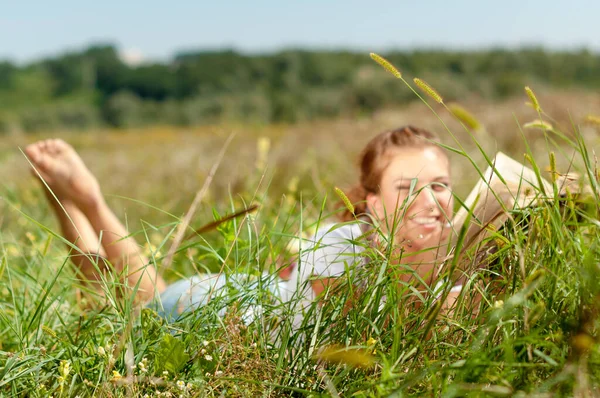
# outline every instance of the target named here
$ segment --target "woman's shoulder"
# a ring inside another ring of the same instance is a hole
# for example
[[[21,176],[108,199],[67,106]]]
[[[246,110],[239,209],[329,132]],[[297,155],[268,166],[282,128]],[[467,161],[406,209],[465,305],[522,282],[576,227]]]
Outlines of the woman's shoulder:
[[[364,235],[363,228],[363,223],[359,222],[346,222],[342,223],[327,223],[319,226],[314,236],[315,240],[324,239],[334,239],[355,240]]]

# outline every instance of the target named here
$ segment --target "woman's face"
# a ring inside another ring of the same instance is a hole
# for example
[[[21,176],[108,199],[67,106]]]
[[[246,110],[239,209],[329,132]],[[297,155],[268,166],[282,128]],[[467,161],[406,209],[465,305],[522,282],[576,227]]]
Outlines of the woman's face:
[[[386,232],[395,231],[396,242],[404,246],[407,251],[415,251],[444,244],[450,230],[449,223],[452,217],[453,197],[450,187],[450,174],[448,158],[436,147],[425,147],[421,148],[408,148],[396,150],[389,164],[383,173],[380,184],[380,193],[368,195],[367,200],[371,212],[381,221],[381,226]]]

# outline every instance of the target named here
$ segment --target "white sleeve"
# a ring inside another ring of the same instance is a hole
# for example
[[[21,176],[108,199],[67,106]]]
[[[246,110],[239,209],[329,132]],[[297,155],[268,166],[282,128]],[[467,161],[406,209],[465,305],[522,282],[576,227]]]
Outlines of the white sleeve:
[[[317,233],[313,239],[302,249],[299,264],[302,280],[305,280],[312,276],[321,277],[337,277],[343,274],[347,267],[351,267],[361,262],[361,253],[363,249],[355,240],[360,236],[361,232],[359,225],[346,225],[339,227],[332,226],[321,230],[324,232]]]

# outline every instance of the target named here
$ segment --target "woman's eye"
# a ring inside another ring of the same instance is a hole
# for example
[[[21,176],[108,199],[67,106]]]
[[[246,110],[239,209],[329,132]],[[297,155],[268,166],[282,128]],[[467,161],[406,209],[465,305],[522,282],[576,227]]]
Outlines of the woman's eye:
[[[450,188],[448,184],[437,182],[439,183],[433,183],[432,186],[432,190],[436,192],[441,192],[445,191],[450,190]]]
[[[396,189],[400,191],[408,191],[410,190],[410,186],[397,186]]]

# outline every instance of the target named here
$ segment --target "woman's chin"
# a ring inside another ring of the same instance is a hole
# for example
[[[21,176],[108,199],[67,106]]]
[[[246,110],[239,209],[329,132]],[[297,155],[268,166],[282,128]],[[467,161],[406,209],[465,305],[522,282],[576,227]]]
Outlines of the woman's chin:
[[[440,223],[434,223],[436,224],[417,225],[411,231],[410,237],[406,237],[411,241],[413,247],[418,246],[419,248],[436,247],[444,243],[448,236],[448,228],[446,228]]]

